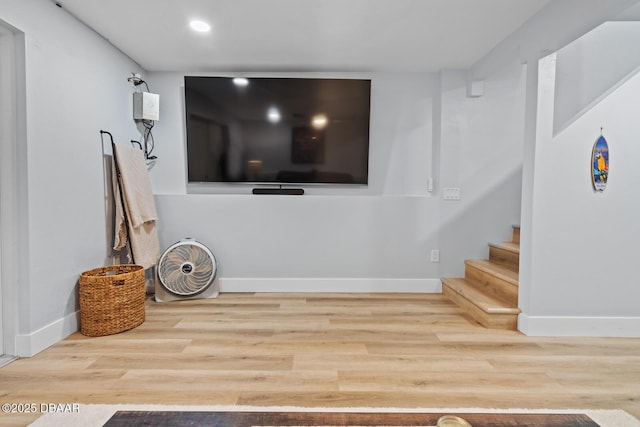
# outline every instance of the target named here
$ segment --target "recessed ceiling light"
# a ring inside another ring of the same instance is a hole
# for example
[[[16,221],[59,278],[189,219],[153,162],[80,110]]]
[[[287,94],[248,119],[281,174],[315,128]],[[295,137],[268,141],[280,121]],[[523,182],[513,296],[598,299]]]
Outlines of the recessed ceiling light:
[[[203,21],[197,20],[191,20],[189,24],[191,28],[195,31],[200,32],[209,32],[211,28],[209,24]]]

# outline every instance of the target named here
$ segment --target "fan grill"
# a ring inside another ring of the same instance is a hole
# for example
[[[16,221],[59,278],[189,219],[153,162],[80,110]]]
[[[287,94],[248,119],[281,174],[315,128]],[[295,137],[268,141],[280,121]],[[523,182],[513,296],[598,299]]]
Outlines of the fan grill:
[[[205,247],[196,242],[179,242],[166,250],[159,261],[158,270],[158,274],[160,281],[167,291],[180,296],[193,296],[202,292],[212,283],[216,273],[216,267],[214,258],[210,251]]]

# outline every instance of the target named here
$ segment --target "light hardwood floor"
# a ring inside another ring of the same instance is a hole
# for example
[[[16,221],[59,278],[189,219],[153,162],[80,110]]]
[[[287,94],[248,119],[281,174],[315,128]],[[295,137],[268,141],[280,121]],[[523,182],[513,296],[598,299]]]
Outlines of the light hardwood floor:
[[[415,407],[621,408],[640,418],[640,339],[604,338],[529,338],[515,331],[487,330],[475,323],[441,294],[221,294],[217,299],[184,301],[159,304],[148,300],[146,323],[131,331],[92,339],[77,333],[33,357],[16,361],[0,369],[0,403],[137,403],[250,405]],[[0,425],[25,425],[38,415],[0,414]]]

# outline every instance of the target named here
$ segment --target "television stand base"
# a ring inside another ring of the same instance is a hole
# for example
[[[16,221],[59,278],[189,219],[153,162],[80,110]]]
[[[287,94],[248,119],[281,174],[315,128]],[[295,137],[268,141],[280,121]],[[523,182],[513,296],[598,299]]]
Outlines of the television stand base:
[[[304,195],[304,189],[302,188],[252,188],[252,194],[261,195]]]

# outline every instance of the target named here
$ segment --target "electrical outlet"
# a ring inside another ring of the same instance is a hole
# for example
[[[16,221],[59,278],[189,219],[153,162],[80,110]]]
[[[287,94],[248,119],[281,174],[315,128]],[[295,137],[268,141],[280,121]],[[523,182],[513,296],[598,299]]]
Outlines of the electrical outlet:
[[[431,257],[431,262],[436,263],[438,263],[440,260],[440,251],[437,249],[433,249],[432,251],[431,249],[431,254],[430,259]]]

